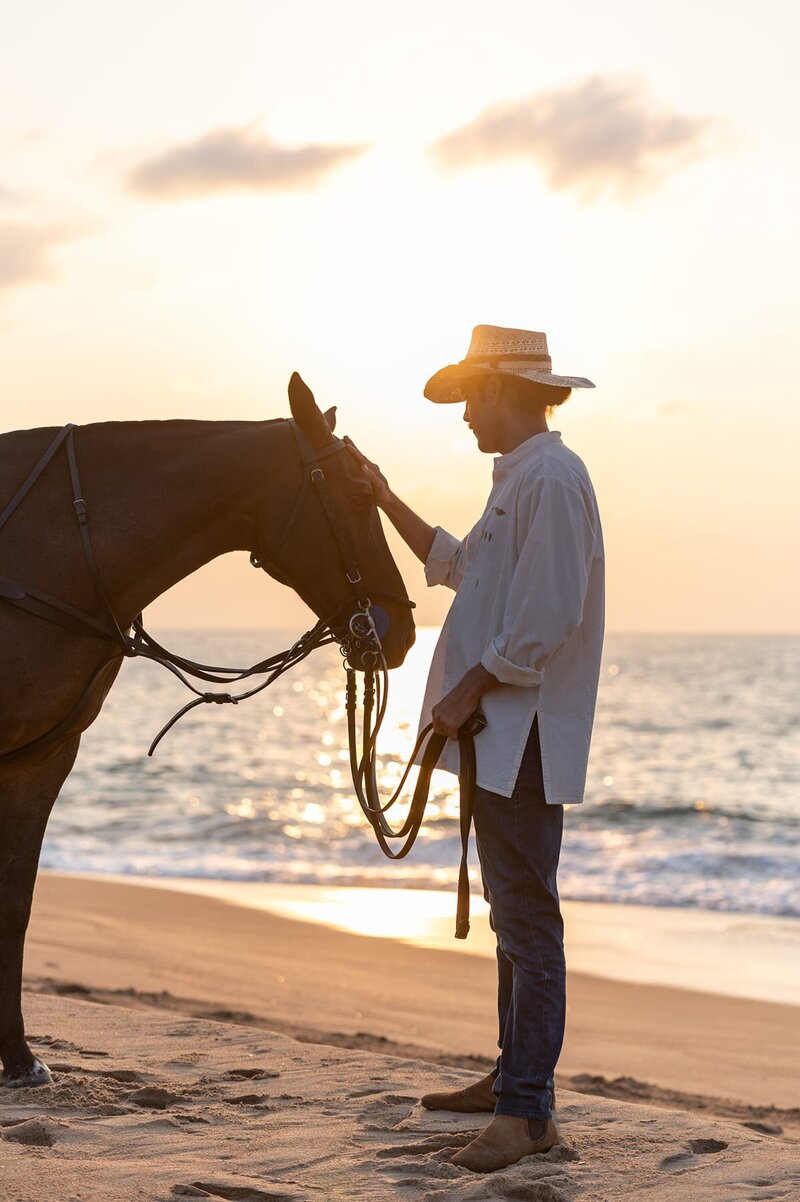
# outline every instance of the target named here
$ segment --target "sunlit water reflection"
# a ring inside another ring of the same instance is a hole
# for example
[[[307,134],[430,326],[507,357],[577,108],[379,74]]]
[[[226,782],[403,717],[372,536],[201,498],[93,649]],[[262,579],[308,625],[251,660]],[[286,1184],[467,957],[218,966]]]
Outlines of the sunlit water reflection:
[[[127,663],[96,725],[85,735],[78,762],[53,813],[43,855],[46,867],[130,874],[450,889],[456,881],[459,847],[456,779],[437,771],[425,825],[409,858],[392,864],[383,857],[351,791],[344,706],[344,676],[338,651],[326,647],[277,682],[261,697],[236,707],[203,707],[192,712],[165,740],[152,761],[145,754],[151,736],[187,698],[175,680],[154,664]],[[608,635],[606,645],[585,805],[568,809],[560,881],[564,897],[800,915],[800,639],[789,637]],[[394,788],[413,747],[426,673],[437,631],[422,629],[404,667],[391,674],[390,703],[381,743],[380,780],[387,792]],[[170,647],[209,662],[252,662],[291,642],[297,632],[181,632],[163,635]]]

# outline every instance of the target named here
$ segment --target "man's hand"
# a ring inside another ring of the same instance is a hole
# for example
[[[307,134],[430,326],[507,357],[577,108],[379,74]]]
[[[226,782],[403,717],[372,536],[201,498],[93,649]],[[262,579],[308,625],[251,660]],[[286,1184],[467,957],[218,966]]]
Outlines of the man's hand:
[[[393,495],[386,479],[376,464],[368,460],[349,438],[345,436],[344,441],[349,451],[360,465],[372,489],[375,504],[384,510],[392,499]]]
[[[457,739],[459,730],[475,711],[483,695],[491,689],[499,685],[499,681],[479,663],[468,672],[456,687],[431,709],[434,732],[446,735],[449,739]]]
[[[375,503],[389,518],[404,540],[423,564],[427,561],[435,536],[435,530],[392,492],[388,482],[376,464],[367,459],[347,435],[344,440],[349,452],[360,466],[371,487]]]

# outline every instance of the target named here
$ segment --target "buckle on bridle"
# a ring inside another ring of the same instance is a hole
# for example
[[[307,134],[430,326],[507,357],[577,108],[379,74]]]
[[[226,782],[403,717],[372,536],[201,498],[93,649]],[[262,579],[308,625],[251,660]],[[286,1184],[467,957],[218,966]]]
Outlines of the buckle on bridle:
[[[354,652],[358,652],[363,667],[372,669],[376,666],[382,655],[381,641],[370,608],[371,602],[368,597],[358,600],[361,607],[351,615],[348,625],[349,634],[340,640],[340,650],[347,665],[350,655]]]
[[[356,611],[351,617],[349,623],[349,629],[351,634],[357,639],[377,638],[377,632],[374,623],[368,609]]]

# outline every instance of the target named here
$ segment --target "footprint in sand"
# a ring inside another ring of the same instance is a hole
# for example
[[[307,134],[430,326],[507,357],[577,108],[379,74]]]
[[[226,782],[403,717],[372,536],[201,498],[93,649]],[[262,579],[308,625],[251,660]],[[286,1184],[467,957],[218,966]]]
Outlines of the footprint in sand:
[[[771,1124],[756,1120],[742,1122],[742,1126],[755,1131],[761,1134],[770,1135],[779,1135],[783,1134],[784,1128],[776,1124]]]
[[[280,1073],[276,1071],[271,1071],[260,1068],[238,1068],[229,1070],[223,1075],[227,1078],[236,1079],[259,1080],[279,1078]]]
[[[683,1151],[665,1156],[659,1163],[659,1169],[664,1170],[669,1170],[683,1168],[687,1167],[696,1161],[692,1152]]]
[[[151,1086],[146,1087],[127,1093],[127,1100],[142,1108],[164,1110],[179,1100],[179,1096],[165,1089]]]
[[[56,1142],[59,1131],[59,1124],[46,1117],[36,1117],[14,1123],[0,1131],[0,1138],[5,1141],[32,1147],[52,1147]]]
[[[178,1183],[172,1187],[172,1194],[179,1197],[221,1198],[231,1202],[303,1202],[308,1195],[296,1192],[292,1187],[288,1192],[276,1183],[275,1188],[267,1190],[247,1184],[242,1185],[222,1182],[207,1182],[197,1181],[186,1184]]]
[[[448,1135],[432,1136],[420,1141],[378,1148],[374,1152],[375,1157],[381,1159],[403,1157],[407,1155],[419,1155],[423,1156],[446,1148],[454,1151],[464,1146],[472,1137],[454,1132]]]
[[[30,1035],[28,1038],[31,1045],[42,1045],[52,1050],[69,1052],[89,1057],[109,1057],[109,1052],[101,1050],[83,1048],[67,1040],[63,1040],[49,1035],[38,1036]]]
[[[144,1084],[146,1080],[145,1076],[139,1072],[134,1070],[100,1070],[97,1074],[105,1078],[124,1084]]]
[[[394,1131],[404,1127],[418,1105],[418,1097],[379,1092],[379,1096],[365,1103],[357,1120],[366,1131]],[[359,1096],[369,1098],[372,1091],[358,1091],[358,1095],[349,1094],[348,1097]]]
[[[712,1138],[695,1138],[688,1143],[682,1151],[664,1157],[659,1164],[659,1168],[663,1170],[679,1169],[688,1167],[694,1163],[697,1155],[713,1154],[725,1150],[728,1146],[727,1142]]]
[[[512,1199],[521,1202],[567,1202],[572,1195],[564,1192],[547,1181],[539,1181],[509,1180],[504,1181],[497,1181],[493,1190],[487,1194],[486,1198]]]
[[[48,1066],[52,1072],[68,1075],[73,1074],[83,1074],[90,1077],[102,1078],[124,1084],[145,1084],[146,1078],[140,1073],[133,1070],[110,1070],[88,1069],[83,1066],[66,1062],[54,1062],[50,1061]]]
[[[729,1146],[727,1142],[712,1138],[697,1138],[690,1141],[688,1145],[692,1152],[701,1154],[716,1153],[724,1150]]]

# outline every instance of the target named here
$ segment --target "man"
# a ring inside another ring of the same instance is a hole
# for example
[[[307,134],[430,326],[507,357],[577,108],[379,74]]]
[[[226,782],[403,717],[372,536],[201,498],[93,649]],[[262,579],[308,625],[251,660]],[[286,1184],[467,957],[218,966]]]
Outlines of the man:
[[[353,449],[373,487],[374,498],[424,565],[428,585],[444,584],[457,591],[434,652],[420,721],[449,737],[438,766],[458,772],[457,730],[480,706],[488,725],[476,736],[477,782],[474,811],[476,841],[491,925],[497,936],[499,1055],[494,1071],[466,1089],[422,1097],[426,1108],[494,1114],[478,1137],[451,1158],[452,1163],[480,1172],[496,1171],[560,1142],[552,1116],[553,1076],[563,1041],[566,1007],[563,932],[556,881],[564,805],[582,802],[597,691],[604,626],[604,548],[595,494],[585,465],[547,425],[547,415],[576,389],[594,387],[588,379],[554,375],[544,333],[478,325],[465,359],[438,372],[426,385],[425,396],[437,403],[465,402],[464,416],[482,452],[495,453],[493,485],[483,516],[463,541],[427,524],[393,493],[378,468]]]

